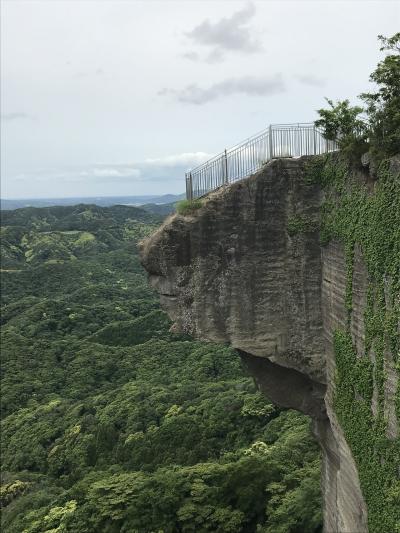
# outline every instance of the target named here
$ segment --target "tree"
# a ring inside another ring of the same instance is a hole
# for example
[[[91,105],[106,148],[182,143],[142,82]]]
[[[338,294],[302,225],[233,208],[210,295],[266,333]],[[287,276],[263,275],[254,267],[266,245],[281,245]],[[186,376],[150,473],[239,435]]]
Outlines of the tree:
[[[349,100],[335,102],[327,98],[330,108],[318,110],[320,117],[315,123],[317,127],[321,127],[326,138],[330,140],[337,140],[341,151],[351,159],[358,159],[361,154],[369,149],[374,158],[378,161],[386,157],[390,157],[400,151],[400,31],[391,37],[377,36],[381,43],[380,51],[392,51],[378,64],[376,69],[370,76],[370,81],[377,85],[377,92],[360,94],[360,98],[364,103],[365,107],[357,106],[351,106]]]
[[[331,109],[319,109],[318,112],[321,118],[315,121],[315,125],[322,128],[325,137],[329,140],[337,140],[340,149],[347,155],[359,155],[368,148],[366,142],[367,134],[367,123],[360,117],[364,110],[359,106],[350,106],[349,100],[338,101],[336,104],[330,99],[326,99]]]
[[[393,36],[388,38],[381,35],[377,37],[381,43],[380,51],[392,51],[377,66],[377,67],[370,77],[370,81],[376,84],[378,88],[377,92],[371,93],[364,93],[360,95],[361,99],[365,102],[370,131],[370,140],[372,152],[376,156],[382,155],[387,156],[392,156],[400,151],[400,31]]]

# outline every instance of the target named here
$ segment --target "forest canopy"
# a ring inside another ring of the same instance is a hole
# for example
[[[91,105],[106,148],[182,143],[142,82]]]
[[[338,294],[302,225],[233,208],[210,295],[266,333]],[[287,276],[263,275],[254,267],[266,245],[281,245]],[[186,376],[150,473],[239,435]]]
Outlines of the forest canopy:
[[[170,320],[159,308],[157,297],[149,287],[138,258],[137,242],[155,229],[162,219],[134,207],[120,206],[105,208],[89,205],[19,210],[2,212],[2,461],[2,532],[7,533],[71,532],[75,533],[122,532],[206,532],[311,533],[321,531],[320,470],[319,451],[311,435],[309,420],[299,413],[276,408],[261,395],[243,369],[238,355],[226,347],[201,343],[170,333]]]

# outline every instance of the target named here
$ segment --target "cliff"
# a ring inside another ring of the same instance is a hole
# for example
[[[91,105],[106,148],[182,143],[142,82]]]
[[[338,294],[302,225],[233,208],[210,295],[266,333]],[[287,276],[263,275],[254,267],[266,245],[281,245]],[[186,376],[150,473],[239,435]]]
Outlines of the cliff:
[[[142,244],[142,262],[149,274],[150,283],[159,291],[162,304],[173,320],[175,329],[182,330],[200,339],[228,344],[237,349],[260,388],[275,404],[300,410],[312,417],[315,434],[323,452],[324,527],[326,532],[391,532],[400,527],[398,366],[399,308],[399,159],[381,165],[379,179],[372,180],[367,171],[352,173],[335,155],[326,157],[273,160],[255,175],[209,194],[198,209],[186,216],[174,215],[149,239]]]

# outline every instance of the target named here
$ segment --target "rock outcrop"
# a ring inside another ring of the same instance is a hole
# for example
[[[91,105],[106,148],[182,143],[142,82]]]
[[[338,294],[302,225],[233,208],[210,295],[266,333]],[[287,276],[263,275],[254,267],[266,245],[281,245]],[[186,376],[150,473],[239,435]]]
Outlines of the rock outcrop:
[[[153,235],[142,244],[142,262],[149,274],[150,283],[160,292],[161,303],[175,323],[173,327],[204,340],[229,344],[239,352],[261,390],[277,405],[296,409],[312,417],[315,433],[323,451],[324,530],[328,533],[361,533],[367,531],[367,513],[355,462],[333,408],[335,364],[333,334],[336,329],[346,325],[346,265],[343,245],[332,240],[326,247],[321,247],[316,225],[322,194],[320,187],[304,181],[304,166],[307,158],[273,160],[255,175],[209,194],[199,209],[186,216],[174,215]],[[363,319],[368,279],[361,251],[356,247],[352,288],[355,311],[352,315],[350,328],[354,343],[362,352],[365,336]]]

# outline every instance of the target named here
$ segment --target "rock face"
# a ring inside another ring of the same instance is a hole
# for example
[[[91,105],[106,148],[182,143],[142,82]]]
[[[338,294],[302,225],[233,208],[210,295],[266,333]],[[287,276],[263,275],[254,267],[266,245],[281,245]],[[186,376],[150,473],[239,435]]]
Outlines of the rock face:
[[[142,244],[142,262],[148,272],[151,284],[159,291],[162,304],[174,322],[174,328],[185,331],[200,339],[229,344],[238,350],[261,390],[277,405],[296,409],[312,417],[316,436],[323,451],[324,528],[326,532],[360,533],[367,531],[367,514],[355,463],[333,409],[333,393],[335,365],[332,333],[346,321],[345,297],[346,285],[346,271],[343,247],[335,242],[321,249],[315,223],[321,201],[321,192],[318,185],[307,184],[304,179],[305,158],[273,160],[263,170],[247,179],[209,194],[202,207],[189,216],[174,215],[149,239]],[[361,348],[364,342],[363,311],[366,296],[367,276],[361,253],[356,249],[352,294],[360,312],[353,313],[351,328],[354,343]]]

